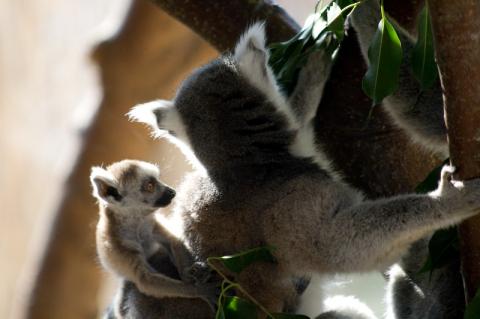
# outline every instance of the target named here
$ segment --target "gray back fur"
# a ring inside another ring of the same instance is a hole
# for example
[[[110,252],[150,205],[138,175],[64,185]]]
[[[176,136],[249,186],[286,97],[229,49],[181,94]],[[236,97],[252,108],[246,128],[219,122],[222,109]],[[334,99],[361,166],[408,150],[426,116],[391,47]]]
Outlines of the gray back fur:
[[[256,88],[247,82],[239,72],[236,63],[230,55],[226,55],[195,71],[181,86],[174,100],[175,107],[180,113],[194,152],[213,178],[220,175],[222,182],[229,178],[233,181],[241,180],[253,186],[258,180],[262,180],[269,171],[278,169],[288,171],[295,170],[295,162],[299,168],[304,166],[309,161],[303,161],[293,157],[288,149],[296,133],[288,129],[285,117],[278,113],[274,105]]]

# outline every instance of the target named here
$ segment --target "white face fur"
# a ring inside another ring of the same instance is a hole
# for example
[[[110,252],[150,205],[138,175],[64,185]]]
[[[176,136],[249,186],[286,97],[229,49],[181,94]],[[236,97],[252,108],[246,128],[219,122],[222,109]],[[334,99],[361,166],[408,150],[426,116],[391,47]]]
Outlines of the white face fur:
[[[175,196],[175,191],[159,180],[159,169],[154,165],[145,162],[129,160],[125,160],[109,166],[106,170],[100,167],[93,167],[90,177],[91,183],[93,187],[93,194],[100,202],[100,203],[118,211],[133,210],[141,210],[147,213],[152,212],[158,208],[167,206]]]

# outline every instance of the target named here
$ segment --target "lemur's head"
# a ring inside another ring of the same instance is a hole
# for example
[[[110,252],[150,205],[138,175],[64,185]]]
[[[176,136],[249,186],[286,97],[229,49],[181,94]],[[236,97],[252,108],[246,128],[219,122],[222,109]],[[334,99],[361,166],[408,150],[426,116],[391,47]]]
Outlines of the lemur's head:
[[[170,204],[175,195],[175,191],[159,180],[159,169],[154,165],[146,162],[133,160],[124,160],[113,164],[104,169],[100,167],[92,167],[90,178],[93,189],[93,195],[103,204],[115,208],[143,210],[147,213],[151,212],[160,207],[164,207]]]
[[[241,165],[262,164],[282,161],[282,157],[288,155],[288,147],[294,137],[293,115],[287,106],[284,96],[280,93],[268,62],[269,53],[265,43],[265,32],[263,24],[256,23],[240,39],[233,53],[222,56],[193,72],[183,83],[172,101],[159,100],[135,106],[128,114],[131,119],[145,123],[152,127],[159,136],[174,137],[179,140],[191,148],[195,156],[207,170],[224,169],[232,170]]]

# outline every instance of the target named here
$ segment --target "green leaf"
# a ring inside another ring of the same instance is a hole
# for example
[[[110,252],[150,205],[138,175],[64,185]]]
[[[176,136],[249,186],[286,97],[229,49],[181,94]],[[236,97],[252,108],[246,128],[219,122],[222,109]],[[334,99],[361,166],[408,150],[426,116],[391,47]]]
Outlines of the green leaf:
[[[302,40],[306,39],[307,37],[311,36],[312,32],[314,32],[315,26],[319,21],[321,17],[319,13],[313,13],[307,17],[304,27],[302,29],[299,33],[299,39]]]
[[[428,175],[421,183],[416,186],[415,191],[415,192],[419,193],[424,194],[428,193],[437,189],[440,178],[442,167],[447,164],[448,164],[449,160],[450,159],[446,159],[443,163],[432,170]]]
[[[304,315],[292,314],[280,313],[276,313],[272,316],[276,319],[308,319],[310,318]]]
[[[459,252],[459,241],[457,229],[456,227],[452,227],[447,229],[443,229],[436,231],[430,240],[428,248],[429,250],[429,255],[427,260],[423,266],[419,273],[431,272],[436,269],[440,268],[448,264],[458,256]]]
[[[239,273],[245,268],[249,265],[255,262],[263,262],[276,263],[276,260],[272,254],[272,247],[265,246],[252,249],[233,255],[229,256],[217,257],[213,257],[213,259],[220,261],[226,268],[235,273]]]
[[[378,27],[368,51],[369,67],[362,81],[362,86],[364,93],[373,100],[373,104],[377,105],[387,96],[393,93],[396,89],[398,85],[398,81],[400,66],[402,58],[402,50],[400,40],[394,28],[385,15],[382,5],[382,18],[379,23]]]
[[[320,13],[316,12],[308,17],[304,26],[301,31],[288,41],[280,43],[275,43],[270,45],[270,56],[269,63],[281,88],[288,95],[292,93],[296,84],[300,70],[308,59],[309,54],[317,50],[323,50],[334,57],[344,37],[344,25],[347,15],[353,11],[354,5],[344,9],[335,2],[332,2],[322,9]],[[341,5],[348,6],[356,2],[350,1],[341,1]]]
[[[237,297],[226,297],[225,302],[223,306],[223,311],[226,319],[253,319],[257,318],[258,312],[257,307],[252,303],[244,299]]]
[[[412,53],[412,67],[414,76],[420,83],[422,90],[430,88],[434,83],[438,75],[437,65],[435,61],[435,56],[433,38],[432,27],[429,12],[427,4],[421,12],[418,23],[418,38]]]
[[[312,30],[312,35],[313,39],[317,39],[321,33],[325,31],[328,25],[327,21],[322,17],[321,19],[316,20]]]
[[[341,8],[343,9],[344,8],[349,5],[351,5],[356,2],[353,0],[335,0],[336,4]]]
[[[332,31],[335,34],[339,41],[343,40],[344,34],[344,28],[345,22],[341,7],[340,7],[334,2],[333,1],[327,10],[327,20],[328,30]]]
[[[476,319],[480,318],[480,289],[478,290],[477,290],[476,294],[472,301],[467,305],[464,316],[464,319]]]

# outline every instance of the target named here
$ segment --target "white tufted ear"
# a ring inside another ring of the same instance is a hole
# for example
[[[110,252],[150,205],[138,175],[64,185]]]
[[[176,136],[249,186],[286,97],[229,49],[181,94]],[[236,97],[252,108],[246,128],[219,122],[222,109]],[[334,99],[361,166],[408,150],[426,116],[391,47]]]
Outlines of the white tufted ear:
[[[165,138],[177,146],[184,154],[189,162],[195,167],[204,167],[198,162],[191,149],[191,144],[187,132],[187,128],[184,123],[180,114],[175,106],[174,101],[164,100],[157,100],[150,102],[137,105],[130,110],[127,114],[130,120],[147,124],[154,130],[154,136],[158,138]]]
[[[173,136],[188,144],[188,137],[186,133],[186,130],[180,115],[176,109],[173,101],[165,100],[156,100],[154,101],[137,105],[130,110],[127,114],[130,120],[147,124],[154,130],[155,137],[166,137]]]
[[[266,43],[265,26],[264,22],[257,22],[248,28],[242,36],[236,46],[234,53],[234,58],[239,62],[260,57],[266,58],[264,56],[269,54],[266,48]]]
[[[266,43],[265,24],[262,22],[257,22],[247,29],[240,39],[236,46],[234,53],[234,58],[238,65],[240,73],[246,78],[248,82],[265,94],[268,99],[273,103],[277,110],[285,115],[291,127],[296,127],[297,125],[294,114],[292,112],[278,86],[272,70],[268,63],[269,59],[269,52]]]
[[[108,203],[112,203],[119,200],[119,196],[117,186],[117,182],[111,173],[104,169],[100,167],[92,167],[91,172],[90,179],[93,189],[93,195],[99,200]]]
[[[168,130],[167,128],[163,127],[165,123],[164,119],[166,118],[168,113],[173,112],[174,106],[174,102],[167,100],[155,100],[155,101],[139,104],[133,107],[127,114],[129,120],[147,124],[153,129]]]
[[[248,28],[246,32],[241,37],[235,48],[234,54],[234,58],[237,62],[240,68],[240,70],[247,78],[252,79],[258,78],[263,79],[268,75],[268,61],[269,55],[266,46],[265,24],[261,22],[257,22]]]

